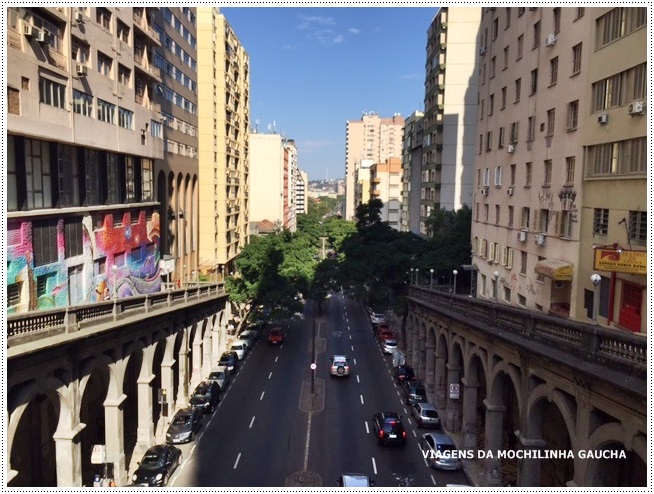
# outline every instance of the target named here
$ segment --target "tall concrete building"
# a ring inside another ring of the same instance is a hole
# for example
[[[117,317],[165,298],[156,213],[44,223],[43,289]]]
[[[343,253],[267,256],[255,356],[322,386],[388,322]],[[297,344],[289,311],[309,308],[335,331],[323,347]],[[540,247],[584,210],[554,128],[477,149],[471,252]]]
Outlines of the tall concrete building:
[[[295,178],[297,174],[297,151],[294,141],[287,139],[276,133],[266,134],[250,133],[250,222],[259,222],[267,220],[273,223],[279,228],[285,228],[292,231],[296,231],[295,190]]]
[[[402,165],[401,158],[397,157],[391,157],[380,163],[373,164],[370,168],[370,194],[372,198],[380,199],[383,203],[383,207],[381,211],[381,220],[388,223],[391,227],[399,231],[400,227],[400,216],[402,173]]]
[[[422,160],[423,130],[423,112],[416,111],[405,120],[403,135],[402,176],[401,206],[400,219],[400,231],[420,234],[420,204]]]
[[[296,214],[308,214],[308,195],[309,179],[308,174],[304,171],[298,169],[296,177],[296,183],[295,188],[296,192],[295,197],[295,204]]]
[[[166,226],[166,209],[161,205],[155,186],[155,171],[165,153],[159,104],[154,101],[156,90],[163,80],[150,55],[160,49],[161,39],[153,29],[152,16],[159,8],[51,7],[7,7],[6,14],[6,110],[7,312],[13,313],[100,301],[160,290],[161,228]]]
[[[355,177],[363,160],[370,160],[374,163],[383,161],[390,157],[402,157],[402,142],[403,118],[398,113],[389,118],[380,117],[376,112],[365,112],[360,121],[346,121],[346,166],[345,170],[346,186],[345,219],[353,220],[357,205],[361,203],[357,201]]]
[[[216,7],[197,7],[198,62],[199,140],[200,144],[199,185],[199,259],[200,271],[212,279],[219,279],[233,270],[233,260],[248,241],[249,203],[249,57],[227,20]]]
[[[590,321],[598,308],[600,321],[644,332],[646,205],[646,129],[644,109],[646,78],[646,8],[525,8],[484,8],[479,38],[479,111],[472,236],[473,263],[478,271],[477,296],[565,317]],[[595,270],[601,275],[596,289],[589,277]]]
[[[426,235],[425,221],[434,209],[457,210],[472,203],[472,174],[474,166],[477,105],[477,82],[476,59],[478,51],[476,41],[481,16],[478,8],[460,7],[442,7],[435,16],[427,32],[425,95],[425,104],[423,124],[423,150],[420,221],[420,232]]]

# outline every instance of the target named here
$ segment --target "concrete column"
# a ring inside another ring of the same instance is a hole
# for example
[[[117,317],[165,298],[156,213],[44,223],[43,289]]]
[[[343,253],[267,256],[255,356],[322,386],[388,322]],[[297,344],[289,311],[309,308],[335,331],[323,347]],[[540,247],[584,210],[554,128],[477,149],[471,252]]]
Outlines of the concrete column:
[[[421,380],[424,380],[426,371],[425,366],[426,357],[425,342],[425,335],[421,332],[418,339],[418,346],[416,354],[417,360],[416,367],[417,365],[416,372]]]
[[[186,348],[181,348],[178,357],[178,392],[175,400],[177,408],[182,408],[188,405],[189,391],[188,352]]]
[[[479,385],[478,383],[472,383],[465,377],[461,379],[463,387],[462,431],[463,449],[477,449],[478,434],[477,425],[477,396]]]
[[[202,344],[202,349],[203,353],[202,360],[202,375],[203,379],[209,376],[211,370],[215,365],[214,360],[212,360],[212,342],[211,335],[212,337],[211,317],[206,319],[206,326],[203,337]]]
[[[82,468],[81,447],[79,434],[87,425],[79,423],[71,429],[62,430],[58,430],[52,435],[55,442],[56,455],[57,483],[57,487],[82,487]]]
[[[425,354],[425,359],[426,363],[425,370],[425,385],[428,392],[430,396],[433,395],[434,389],[435,375],[434,377],[435,368],[435,345],[432,343],[426,345]]]
[[[221,330],[220,325],[217,319],[214,324],[211,325],[211,358],[212,366],[217,365],[221,354]],[[221,317],[218,314],[216,317],[217,318]]]
[[[173,371],[172,366],[176,363],[175,359],[161,361],[161,384],[162,392],[165,392],[167,403],[167,415],[161,415],[160,422],[156,429],[158,434],[164,434],[167,426],[168,422],[174,413],[174,397],[173,392],[174,388]]]
[[[194,389],[197,384],[202,381],[202,358],[203,354],[202,345],[202,340],[196,332],[195,337],[193,341],[192,364],[191,383],[191,389]],[[195,331],[200,331],[199,326]]]
[[[104,404],[105,412],[105,434],[107,462],[113,464],[113,477],[117,486],[121,486],[126,485],[127,481],[126,467],[124,447],[124,421],[122,404],[126,398],[126,394],[121,394],[118,398],[105,400]]]
[[[406,358],[407,362],[413,362],[413,343],[415,335],[414,332],[414,327],[411,318],[407,318],[407,321],[405,331],[406,338],[405,345],[405,350]]]
[[[493,458],[487,458],[485,466],[486,476],[486,486],[491,487],[500,487],[502,484],[502,478],[501,461],[497,456],[502,447],[503,419],[506,407],[502,405],[491,405],[488,400],[484,400],[484,404],[486,408],[485,425],[485,452],[493,454]]]
[[[527,458],[519,460],[518,465],[517,486],[524,487],[536,487],[540,486],[540,472],[541,460],[536,458],[530,458],[526,454]],[[546,444],[544,440],[540,439],[529,439],[525,437],[518,431],[516,435],[520,445],[520,449],[527,451],[543,449]]]
[[[434,405],[439,409],[445,409],[447,400],[446,396],[446,363],[445,356],[438,355],[436,354],[434,358],[435,371],[434,373],[435,377],[434,390]]]
[[[458,431],[461,426],[461,402],[462,398],[460,389],[459,398],[451,398],[449,392],[450,384],[460,384],[460,367],[448,363],[447,366],[447,401],[446,422],[446,426],[449,431]]]
[[[152,442],[154,438],[153,409],[153,394],[151,384],[156,375],[152,374],[141,378],[137,379],[138,420],[137,427],[137,443],[135,451],[139,451],[143,448],[147,449]]]

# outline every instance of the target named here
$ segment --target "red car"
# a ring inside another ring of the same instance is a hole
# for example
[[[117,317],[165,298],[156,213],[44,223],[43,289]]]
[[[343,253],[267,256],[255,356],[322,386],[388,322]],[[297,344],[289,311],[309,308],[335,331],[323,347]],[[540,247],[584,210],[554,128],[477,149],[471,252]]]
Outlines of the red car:
[[[388,329],[383,329],[378,332],[378,339],[381,344],[383,344],[386,339],[391,339],[395,338],[395,334],[392,330]]]
[[[276,327],[272,329],[271,329],[269,334],[268,337],[268,341],[270,345],[280,345],[284,340],[285,336],[281,328],[277,327]]]

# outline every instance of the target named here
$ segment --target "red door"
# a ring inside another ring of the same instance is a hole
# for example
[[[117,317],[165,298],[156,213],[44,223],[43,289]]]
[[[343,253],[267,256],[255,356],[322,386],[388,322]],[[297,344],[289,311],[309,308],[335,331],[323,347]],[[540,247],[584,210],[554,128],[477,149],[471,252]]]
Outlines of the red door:
[[[640,332],[641,324],[642,294],[642,288],[636,285],[625,283],[623,283],[622,298],[620,309],[619,324],[624,328],[636,332]]]

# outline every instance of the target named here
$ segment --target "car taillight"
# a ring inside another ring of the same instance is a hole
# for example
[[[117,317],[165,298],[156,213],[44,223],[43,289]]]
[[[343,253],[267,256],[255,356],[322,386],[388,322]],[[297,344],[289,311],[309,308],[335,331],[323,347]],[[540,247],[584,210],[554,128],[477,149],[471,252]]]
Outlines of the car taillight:
[[[407,435],[406,431],[403,431],[402,433],[402,437],[405,438],[407,437]]]
[[[378,433],[378,437],[381,438],[385,437],[384,436],[384,431],[382,430],[381,429]]]

